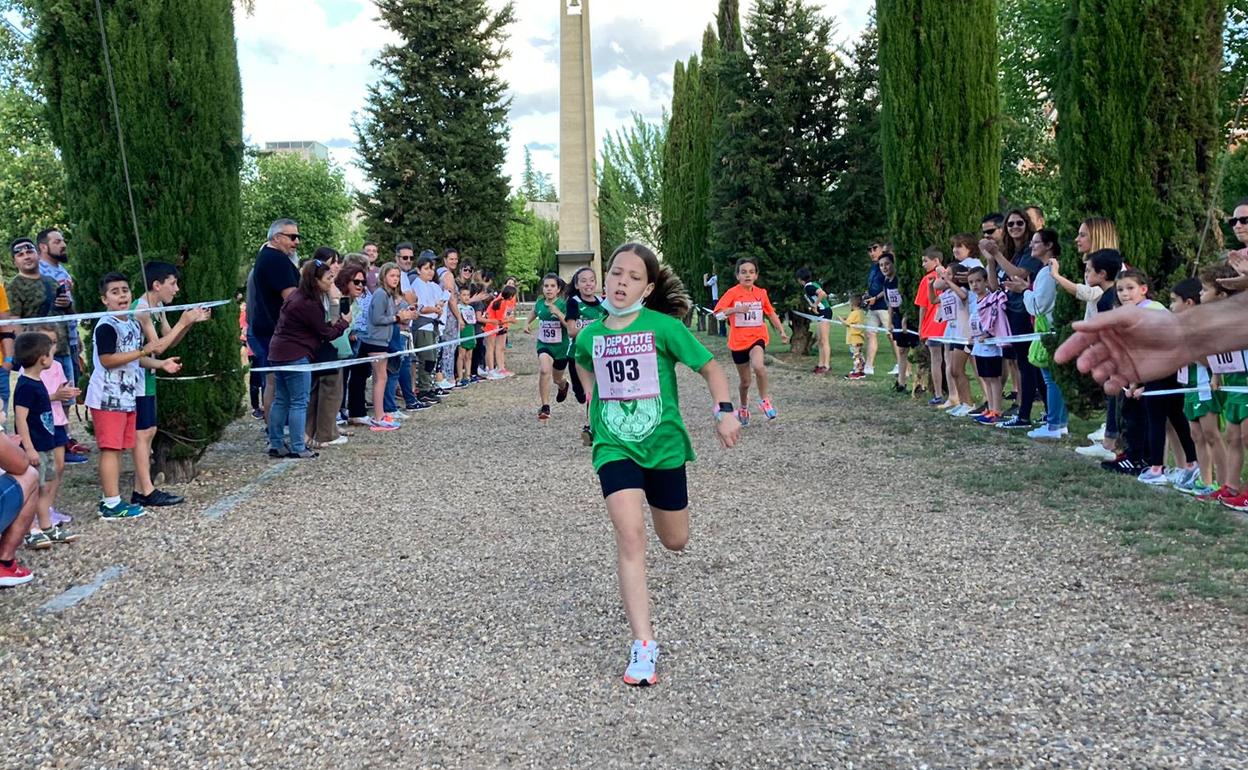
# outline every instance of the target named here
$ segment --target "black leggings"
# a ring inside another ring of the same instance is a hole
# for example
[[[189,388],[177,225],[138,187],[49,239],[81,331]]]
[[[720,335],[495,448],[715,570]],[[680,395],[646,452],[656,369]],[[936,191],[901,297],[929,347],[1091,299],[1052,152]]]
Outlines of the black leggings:
[[[580,379],[577,366],[573,360],[569,359],[568,363],[569,377],[574,395],[578,403],[583,404],[587,403],[587,395],[583,384]]]
[[[372,365],[368,362],[347,367],[346,372],[346,387],[348,410],[348,416],[352,418],[362,418],[368,416],[366,401],[367,382],[371,374]]]
[[[1184,396],[1179,394],[1161,396],[1146,396],[1142,398],[1147,423],[1148,439],[1148,451],[1147,462],[1154,467],[1164,465],[1166,442],[1166,427],[1167,421],[1173,426],[1188,462],[1197,462],[1196,448],[1191,437],[1189,424],[1184,413]],[[1177,388],[1177,380],[1171,379],[1146,383],[1146,391]]]
[[[1027,352],[1025,348],[1019,351],[1017,362],[1020,376],[1017,384],[1019,392],[1019,406],[1018,417],[1023,420],[1030,420],[1032,406],[1038,394],[1042,401],[1046,393],[1043,389],[1043,379],[1039,369],[1029,362]]]
[[[249,387],[250,401],[253,411],[260,408],[261,400],[266,374],[253,372],[249,374]],[[252,368],[258,367],[258,362],[256,356],[249,356],[249,361]]]

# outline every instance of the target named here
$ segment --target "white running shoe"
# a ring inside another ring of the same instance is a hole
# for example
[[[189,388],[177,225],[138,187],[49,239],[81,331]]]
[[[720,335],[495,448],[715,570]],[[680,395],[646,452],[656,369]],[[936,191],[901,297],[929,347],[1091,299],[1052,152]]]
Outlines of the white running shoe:
[[[888,373],[891,376],[895,376],[899,374],[899,366],[894,365]]]
[[[1076,448],[1075,452],[1083,456],[1099,460],[1113,460],[1117,458],[1117,454],[1105,448],[1100,444],[1095,444]]]
[[[1104,440],[1105,430],[1105,425],[1103,422],[1097,430],[1087,435],[1088,440],[1096,443],[1100,443]]]
[[[338,437],[330,441],[324,443],[324,446],[339,446],[348,443],[348,436],[339,435]]]
[[[401,411],[392,412],[386,413],[386,415],[396,421],[400,421],[408,419],[408,415]]]
[[[634,640],[630,652],[630,662],[623,677],[624,683],[634,686],[647,686],[657,684],[656,664],[660,646],[653,640]]]
[[[869,376],[875,374],[873,366],[866,366],[863,373]]]
[[[1068,435],[1068,429],[1064,427],[1054,429],[1047,425],[1041,425],[1041,426],[1027,433],[1028,437],[1034,439],[1052,439],[1056,440]]]
[[[455,384],[443,378],[435,383],[436,387],[445,390],[452,390],[455,386]]]
[[[506,375],[503,374],[495,370],[491,370],[485,377],[490,380],[499,380],[506,379]]]

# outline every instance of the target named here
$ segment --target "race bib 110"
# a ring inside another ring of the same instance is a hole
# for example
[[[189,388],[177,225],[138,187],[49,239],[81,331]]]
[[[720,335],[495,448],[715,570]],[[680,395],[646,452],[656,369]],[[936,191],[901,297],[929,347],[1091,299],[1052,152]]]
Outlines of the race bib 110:
[[[593,337],[592,352],[598,396],[601,400],[616,401],[654,398],[660,395],[657,362],[657,350],[653,331]]]
[[[1231,351],[1208,357],[1209,367],[1212,372],[1218,374],[1226,374],[1241,373],[1246,371],[1244,353],[1243,351]]]

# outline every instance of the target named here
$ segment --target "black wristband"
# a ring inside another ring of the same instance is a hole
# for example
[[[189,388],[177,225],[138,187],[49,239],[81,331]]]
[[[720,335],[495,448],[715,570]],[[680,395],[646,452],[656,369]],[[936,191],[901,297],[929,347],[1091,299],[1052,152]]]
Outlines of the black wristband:
[[[735,409],[734,405],[730,402],[719,402],[717,411],[721,413],[733,413]]]
[[[0,340],[9,339],[15,339],[15,333],[6,331],[7,332],[0,332]]]

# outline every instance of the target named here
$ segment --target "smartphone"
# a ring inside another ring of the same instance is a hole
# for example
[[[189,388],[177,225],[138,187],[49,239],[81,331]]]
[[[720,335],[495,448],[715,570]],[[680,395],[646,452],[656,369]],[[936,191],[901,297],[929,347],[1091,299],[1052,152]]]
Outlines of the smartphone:
[[[57,287],[56,296],[59,297],[65,296],[67,293],[67,287],[62,284]]]
[[[341,297],[339,303],[340,315],[350,315],[351,299],[347,297]]]

